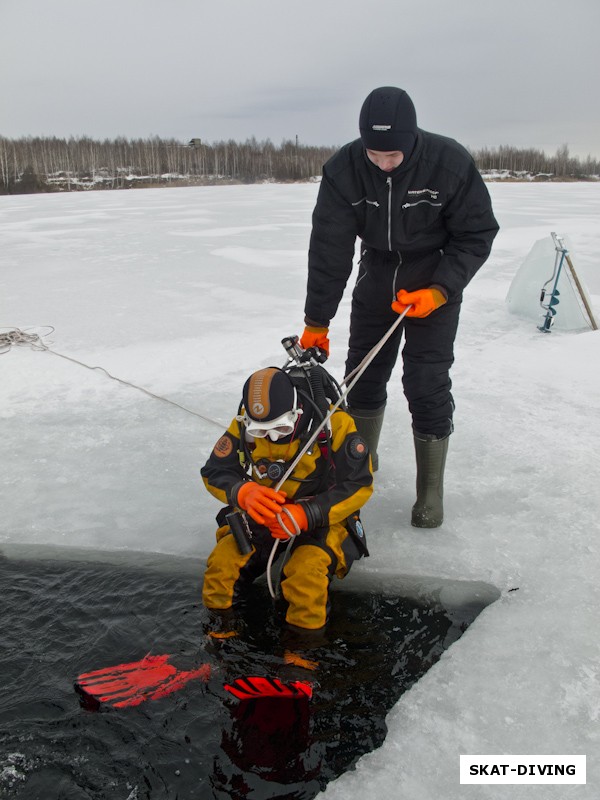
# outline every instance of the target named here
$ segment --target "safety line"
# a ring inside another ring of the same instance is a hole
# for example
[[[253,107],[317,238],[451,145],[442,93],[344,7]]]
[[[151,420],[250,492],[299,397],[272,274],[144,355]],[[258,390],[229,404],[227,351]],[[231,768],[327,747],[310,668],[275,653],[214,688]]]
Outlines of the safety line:
[[[221,423],[186,407],[168,398],[156,394],[142,387],[113,375],[102,366],[91,366],[79,360],[51,349],[43,340],[55,330],[52,326],[43,326],[50,329],[48,333],[41,336],[37,333],[28,333],[28,329],[22,330],[18,328],[8,329],[6,333],[0,332],[0,355],[7,353],[13,346],[28,346],[34,350],[44,351],[90,370],[103,372],[106,376],[115,381],[144,393],[150,397],[172,405],[217,427],[222,430],[228,426]]]

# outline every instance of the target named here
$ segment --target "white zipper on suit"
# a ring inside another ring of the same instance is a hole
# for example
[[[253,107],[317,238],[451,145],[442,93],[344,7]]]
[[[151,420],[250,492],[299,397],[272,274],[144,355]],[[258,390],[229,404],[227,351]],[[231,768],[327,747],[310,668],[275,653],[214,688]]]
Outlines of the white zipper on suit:
[[[388,248],[391,252],[392,249],[391,236],[391,221],[392,199],[392,180],[391,176],[387,178],[388,190]]]
[[[392,178],[391,176],[386,179],[388,187],[388,248],[391,253],[392,251]],[[392,283],[392,303],[396,298],[396,282],[399,269],[402,264],[402,255],[400,251],[396,251],[398,256],[398,263],[395,268]]]

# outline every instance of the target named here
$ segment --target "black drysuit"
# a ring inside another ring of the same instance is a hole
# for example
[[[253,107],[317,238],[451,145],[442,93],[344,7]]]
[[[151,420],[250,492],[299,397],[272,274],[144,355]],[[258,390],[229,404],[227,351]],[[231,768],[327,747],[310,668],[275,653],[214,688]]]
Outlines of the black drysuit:
[[[415,147],[410,157],[391,173],[385,173],[368,160],[360,138],[344,146],[326,163],[313,216],[305,315],[310,323],[327,326],[335,314],[351,272],[357,236],[362,240],[358,278],[353,292],[349,347],[346,374],[355,368],[398,317],[390,307],[399,289],[414,290],[436,285],[446,294],[449,301],[424,319],[406,318],[366,371],[349,398],[352,409],[378,409],[386,404],[388,381],[394,368],[404,328],[405,335],[403,384],[416,432],[446,436],[452,429],[453,403],[449,376],[463,290],[488,257],[498,226],[493,214],[488,191],[469,153],[454,140],[419,129]]]

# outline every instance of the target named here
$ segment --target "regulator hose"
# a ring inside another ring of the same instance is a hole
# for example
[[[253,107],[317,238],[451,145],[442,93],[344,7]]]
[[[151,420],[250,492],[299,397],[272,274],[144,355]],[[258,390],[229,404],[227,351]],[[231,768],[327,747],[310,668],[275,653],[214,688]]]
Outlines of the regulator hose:
[[[315,403],[321,413],[322,419],[324,419],[329,410],[329,403],[325,391],[324,369],[319,365],[314,365],[309,372],[309,378],[311,389]]]

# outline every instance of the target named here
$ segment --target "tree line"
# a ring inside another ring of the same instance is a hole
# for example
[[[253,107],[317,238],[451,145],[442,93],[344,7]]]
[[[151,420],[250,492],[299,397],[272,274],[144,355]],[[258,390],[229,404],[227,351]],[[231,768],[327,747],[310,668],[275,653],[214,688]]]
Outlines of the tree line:
[[[174,183],[213,183],[227,181],[252,183],[262,181],[305,181],[321,173],[322,165],[334,153],[334,148],[307,146],[287,139],[277,146],[268,140],[260,142],[253,138],[241,144],[232,140],[207,144],[196,138],[185,144],[173,139],[131,139],[121,138],[99,141],[86,137],[68,139],[33,137],[14,139],[0,137],[0,193],[101,188],[128,188],[132,186]]]
[[[583,160],[570,155],[568,145],[565,144],[558,148],[554,155],[548,155],[542,150],[530,148],[518,148],[507,146],[502,146],[495,148],[483,148],[472,152],[478,167],[482,171],[510,172],[514,174],[525,173],[538,177],[552,176],[559,178],[568,178],[583,179],[600,176],[600,161],[589,155]]]
[[[0,137],[0,194],[100,188],[126,188],[143,185],[222,183],[226,181],[248,183],[264,181],[306,181],[320,175],[324,163],[335,151],[335,147],[314,147],[287,140],[276,146],[270,140],[258,141],[254,138],[241,143],[231,140],[208,144],[197,138],[185,143],[172,139],[149,138],[145,139],[120,138],[100,141],[85,137],[64,139],[53,137],[29,137],[14,139]],[[524,174],[543,179],[587,178],[600,175],[600,162],[590,156],[584,161],[569,155],[568,145],[562,145],[552,157],[537,149],[522,149],[506,146],[471,151],[481,172],[498,172],[517,177]]]

